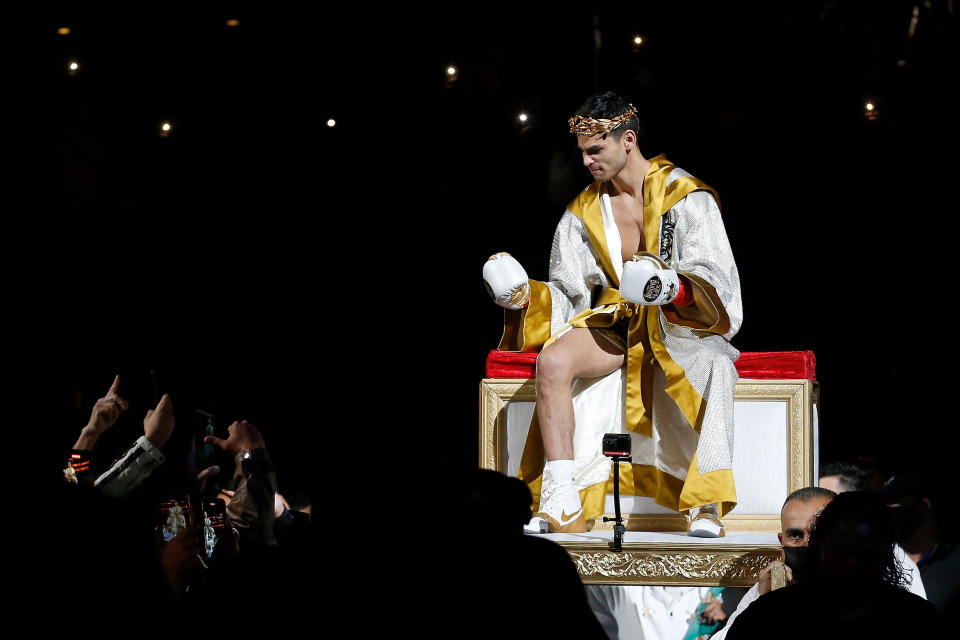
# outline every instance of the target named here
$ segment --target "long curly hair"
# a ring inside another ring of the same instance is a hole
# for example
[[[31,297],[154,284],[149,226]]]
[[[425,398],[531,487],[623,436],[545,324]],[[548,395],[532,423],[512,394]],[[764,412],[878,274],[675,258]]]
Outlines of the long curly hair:
[[[888,507],[878,494],[866,491],[852,491],[841,493],[827,505],[817,519],[809,541],[812,557],[819,560],[818,572],[821,578],[830,579],[828,574],[839,562],[848,572],[848,576],[860,579],[881,581],[905,589],[909,587],[910,579],[897,558],[895,551],[894,523]]]

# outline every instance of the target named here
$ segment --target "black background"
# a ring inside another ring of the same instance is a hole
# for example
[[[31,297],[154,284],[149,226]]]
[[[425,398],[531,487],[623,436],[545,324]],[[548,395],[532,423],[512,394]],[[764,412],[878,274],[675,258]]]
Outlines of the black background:
[[[489,254],[510,250],[534,278],[545,280],[552,232],[569,198],[589,182],[565,121],[594,89],[612,89],[628,96],[640,110],[647,158],[661,153],[718,190],[741,279],[746,320],[732,344],[742,351],[813,350],[821,388],[821,457],[876,455],[889,469],[922,468],[948,480],[956,433],[952,293],[957,123],[949,93],[956,78],[957,18],[942,1],[921,8],[915,34],[907,40],[913,2],[812,2],[718,6],[714,3],[571,11],[465,7],[433,11],[160,6],[115,12],[71,9],[38,18],[23,28],[37,66],[29,101],[39,119],[35,200],[23,213],[36,227],[36,247],[21,267],[34,281],[32,357],[48,400],[42,425],[57,437],[44,440],[54,457],[71,445],[91,406],[118,372],[134,406],[104,443],[107,453],[133,438],[152,399],[151,370],[174,398],[179,424],[189,423],[194,408],[215,412],[220,431],[240,416],[256,421],[277,461],[282,493],[310,485],[316,501],[345,497],[333,515],[346,516],[358,490],[386,490],[409,482],[437,485],[439,511],[477,459],[478,387],[487,353],[499,341],[501,312],[485,294],[479,270]],[[868,98],[878,104],[878,120],[864,118]],[[173,136],[158,136],[161,120],[173,122]],[[450,63],[460,70],[456,83],[444,84]],[[631,39],[639,32],[648,43],[634,52]],[[70,58],[82,64],[75,77],[65,71]],[[595,50],[594,19],[602,36]]]

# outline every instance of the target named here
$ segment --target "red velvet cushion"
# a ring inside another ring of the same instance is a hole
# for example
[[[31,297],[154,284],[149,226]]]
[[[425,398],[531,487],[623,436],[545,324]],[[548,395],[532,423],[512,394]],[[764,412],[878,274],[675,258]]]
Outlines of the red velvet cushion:
[[[806,379],[815,380],[815,357],[813,351],[781,351],[779,352],[742,352],[735,365],[741,378],[764,379]],[[486,363],[486,377],[491,378],[534,378],[537,352],[505,352],[493,350],[488,355]]]
[[[535,378],[536,359],[539,352],[510,352],[491,350],[487,357],[486,364],[486,378]]]
[[[742,352],[735,365],[741,378],[768,379],[803,379],[816,380],[816,361],[813,351],[781,351],[779,352]]]

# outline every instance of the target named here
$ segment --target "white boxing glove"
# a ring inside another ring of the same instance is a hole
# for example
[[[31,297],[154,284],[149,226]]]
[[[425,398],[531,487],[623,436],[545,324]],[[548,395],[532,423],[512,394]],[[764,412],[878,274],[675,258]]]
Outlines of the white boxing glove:
[[[662,305],[671,303],[680,292],[681,286],[678,274],[665,262],[655,255],[644,252],[635,254],[632,260],[624,264],[621,277],[620,292],[622,297],[630,302],[643,305]]]
[[[496,304],[505,308],[515,310],[524,308],[528,303],[530,295],[529,279],[525,271],[516,259],[506,252],[501,252],[491,256],[485,264],[483,270],[483,278],[488,291]]]

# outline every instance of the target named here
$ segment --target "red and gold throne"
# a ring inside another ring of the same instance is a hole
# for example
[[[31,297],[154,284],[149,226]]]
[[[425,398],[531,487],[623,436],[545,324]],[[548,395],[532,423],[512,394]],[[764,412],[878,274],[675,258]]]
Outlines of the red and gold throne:
[[[781,556],[776,534],[780,529],[779,513],[785,497],[794,490],[814,485],[818,475],[818,387],[815,374],[815,357],[812,351],[784,351],[780,352],[743,352],[736,364],[739,380],[735,388],[733,469],[738,501],[736,507],[722,518],[728,535],[717,539],[686,537],[687,516],[656,504],[651,498],[620,494],[621,509],[627,529],[622,553],[609,550],[613,524],[598,518],[586,534],[548,534],[572,555],[585,584],[615,584],[751,586],[760,568]],[[537,353],[493,351],[487,356],[486,375],[480,386],[479,466],[516,476],[535,404],[535,369]],[[622,376],[609,376],[601,381],[585,381],[579,395],[610,392],[602,386],[622,384]],[[614,516],[612,481],[604,504],[605,516]]]

